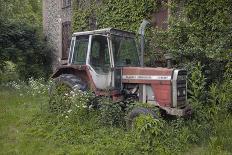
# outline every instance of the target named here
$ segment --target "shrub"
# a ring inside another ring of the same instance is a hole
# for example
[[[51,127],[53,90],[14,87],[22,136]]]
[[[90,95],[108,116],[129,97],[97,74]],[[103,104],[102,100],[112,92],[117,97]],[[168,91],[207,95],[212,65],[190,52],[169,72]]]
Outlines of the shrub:
[[[113,126],[125,126],[125,113],[123,111],[121,106],[117,103],[113,103],[110,98],[102,98],[99,102],[100,106],[99,111],[100,109],[100,115],[99,119],[102,124]]]
[[[20,79],[24,81],[30,78],[30,77],[39,78],[43,77],[47,78],[49,76],[51,69],[51,51],[46,44],[41,35],[39,35],[40,32],[38,27],[26,23],[14,21],[5,20],[0,17],[0,28],[1,26],[0,35],[0,62],[2,74],[6,74],[2,67],[6,65],[5,61],[10,61],[15,64],[16,72],[19,76]]]
[[[162,135],[163,127],[163,122],[157,119],[154,119],[153,116],[149,115],[142,115],[138,117],[137,117],[135,121],[135,125],[134,127],[136,135],[139,141],[140,145],[142,145],[142,150],[147,152],[151,152],[156,148],[160,147],[159,144],[159,140],[156,138],[161,135]]]

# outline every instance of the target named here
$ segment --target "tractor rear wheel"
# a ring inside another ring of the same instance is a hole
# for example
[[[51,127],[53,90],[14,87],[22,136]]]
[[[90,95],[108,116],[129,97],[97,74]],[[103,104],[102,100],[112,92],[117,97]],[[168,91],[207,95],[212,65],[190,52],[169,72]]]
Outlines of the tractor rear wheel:
[[[128,115],[127,125],[130,130],[134,125],[136,118],[142,115],[151,115],[154,119],[158,119],[158,117],[156,113],[152,110],[147,108],[140,107],[136,108],[132,109],[132,110]]]
[[[71,96],[77,91],[85,91],[87,90],[87,86],[81,79],[74,75],[70,74],[63,74],[58,77],[54,79],[54,82],[52,86],[51,84],[49,95],[50,95],[49,104],[49,110],[52,112],[63,112],[70,109],[71,105]]]

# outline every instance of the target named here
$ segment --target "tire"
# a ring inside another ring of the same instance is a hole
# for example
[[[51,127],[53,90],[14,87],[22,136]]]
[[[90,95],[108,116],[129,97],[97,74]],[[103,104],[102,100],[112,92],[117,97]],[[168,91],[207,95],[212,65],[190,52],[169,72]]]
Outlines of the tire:
[[[128,118],[127,123],[128,128],[132,128],[134,124],[135,119],[140,116],[143,115],[151,115],[154,119],[158,119],[158,117],[154,111],[150,109],[141,107],[136,108],[132,109],[132,111],[128,114]]]
[[[55,85],[64,84],[68,86],[72,89],[72,91],[80,90],[83,91],[87,91],[87,84],[83,83],[81,79],[74,75],[70,74],[63,74],[58,77],[54,79],[55,83]]]
[[[54,79],[54,81],[53,85],[50,86],[49,95],[50,96],[49,103],[49,110],[52,112],[59,112],[57,113],[63,112],[70,109],[71,105],[71,100],[67,96],[71,95],[71,91],[75,92],[78,91],[87,91],[87,84],[83,83],[81,79],[74,75],[70,74],[63,74],[58,77]]]

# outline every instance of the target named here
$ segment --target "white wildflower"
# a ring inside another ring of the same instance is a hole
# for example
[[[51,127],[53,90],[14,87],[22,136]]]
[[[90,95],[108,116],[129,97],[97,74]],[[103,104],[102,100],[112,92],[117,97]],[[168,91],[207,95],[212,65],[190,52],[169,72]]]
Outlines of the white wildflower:
[[[87,106],[85,105],[81,106],[84,108],[87,108]]]

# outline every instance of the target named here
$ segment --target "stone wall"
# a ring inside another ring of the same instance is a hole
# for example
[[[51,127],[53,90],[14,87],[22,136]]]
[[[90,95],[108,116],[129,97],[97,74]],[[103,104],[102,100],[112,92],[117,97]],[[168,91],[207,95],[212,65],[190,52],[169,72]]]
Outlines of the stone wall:
[[[43,27],[44,33],[49,44],[53,50],[53,64],[54,68],[58,65],[62,63],[61,61],[62,53],[62,23],[66,22],[67,21],[71,21],[71,15],[72,11],[71,10],[71,6],[65,7],[63,7],[62,0],[43,0]]]

